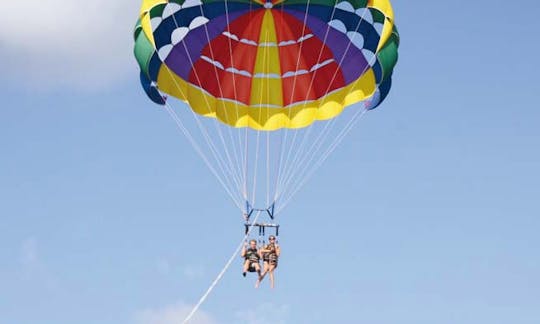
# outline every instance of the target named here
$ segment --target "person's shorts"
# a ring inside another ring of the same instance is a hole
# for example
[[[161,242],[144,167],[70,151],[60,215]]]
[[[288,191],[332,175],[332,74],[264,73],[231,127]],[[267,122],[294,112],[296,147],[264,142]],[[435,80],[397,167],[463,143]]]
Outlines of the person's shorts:
[[[276,259],[265,259],[264,262],[274,266],[274,268],[277,268],[278,264],[278,260]]]
[[[260,264],[258,263],[260,262],[252,261],[249,263],[248,272],[255,272],[257,271],[255,267],[255,266]]]

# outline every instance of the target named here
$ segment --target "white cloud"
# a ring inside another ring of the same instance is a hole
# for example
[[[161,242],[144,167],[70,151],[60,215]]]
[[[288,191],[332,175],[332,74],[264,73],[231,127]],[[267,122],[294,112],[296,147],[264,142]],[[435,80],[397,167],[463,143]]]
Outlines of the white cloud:
[[[253,324],[283,324],[288,323],[286,319],[288,315],[289,311],[289,307],[286,305],[278,305],[271,303],[264,303],[254,307],[250,307],[249,309],[241,310],[236,312],[236,317],[239,319],[240,323]]]
[[[178,303],[174,305],[161,308],[144,310],[136,314],[135,318],[136,324],[181,324],[190,312],[193,306],[182,303]],[[199,310],[190,321],[190,324],[217,324],[217,321],[213,319],[210,315],[203,312],[204,311]]]
[[[23,1],[7,1],[1,5],[2,23],[0,30],[0,59],[3,69],[2,80],[14,84],[32,85],[38,88],[58,88],[64,86],[72,86],[84,89],[95,89],[110,85],[130,74],[137,76],[137,69],[132,53],[133,40],[132,31],[137,18],[140,1],[122,0],[63,1],[59,0],[27,0]]]

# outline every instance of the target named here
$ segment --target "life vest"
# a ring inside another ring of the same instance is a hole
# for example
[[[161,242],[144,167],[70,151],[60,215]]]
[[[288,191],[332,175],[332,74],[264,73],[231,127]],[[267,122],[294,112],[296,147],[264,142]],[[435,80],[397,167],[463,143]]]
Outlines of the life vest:
[[[270,251],[263,254],[263,260],[266,261],[270,262],[272,263],[277,262],[278,257],[275,245],[274,243],[270,243],[263,249]]]
[[[245,255],[245,259],[250,261],[253,262],[259,262],[260,256],[259,258],[258,250],[256,249],[248,248],[246,251]]]

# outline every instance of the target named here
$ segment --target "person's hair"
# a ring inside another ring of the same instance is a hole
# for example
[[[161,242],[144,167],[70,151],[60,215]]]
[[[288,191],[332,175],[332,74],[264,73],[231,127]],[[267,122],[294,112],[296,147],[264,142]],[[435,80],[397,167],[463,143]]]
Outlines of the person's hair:
[[[254,239],[250,240],[250,243],[256,243],[258,242]]]

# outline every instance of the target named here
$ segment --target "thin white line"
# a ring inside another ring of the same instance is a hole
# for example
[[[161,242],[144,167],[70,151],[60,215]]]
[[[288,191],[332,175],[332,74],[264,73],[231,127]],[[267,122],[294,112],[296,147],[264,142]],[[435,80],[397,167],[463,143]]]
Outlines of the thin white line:
[[[228,146],[225,142],[225,140],[221,130],[221,128],[217,119],[214,119],[214,123],[215,127],[218,131],[223,147],[226,156],[229,162],[229,168],[240,191],[241,189],[241,180],[237,173],[237,169],[234,165],[231,158]],[[205,31],[205,35],[207,39],[207,45],[209,49],[213,60],[215,60],[215,57],[213,49],[212,42],[210,39],[207,24],[204,25]],[[218,76],[217,66],[213,65],[215,75],[218,85],[220,96],[222,98],[224,97],[220,79]],[[228,132],[232,143],[232,131],[228,126]],[[200,10],[202,15],[205,16],[203,5],[200,5]],[[225,114],[228,121],[228,110],[225,108]],[[190,60],[193,70],[195,70],[193,64],[190,57]],[[226,14],[229,13],[227,9]],[[224,5],[226,6],[226,2]],[[236,102],[236,96],[235,99]]]
[[[179,117],[174,111],[167,101],[165,101],[166,109],[169,114],[178,127],[186,137],[195,150],[203,160],[212,173],[222,185],[227,193],[233,201],[236,206],[241,210],[242,210],[241,200],[235,200],[234,196],[227,185],[226,185],[221,177],[216,171],[206,156],[189,131],[185,126],[182,121]]]
[[[195,141],[191,133],[184,125],[182,121],[178,115],[174,111],[170,106],[166,100],[165,101],[166,108],[169,114],[176,124],[188,139],[189,141],[203,160],[212,173],[214,174],[225,190],[229,195],[238,208],[242,209],[241,205],[234,198],[234,196],[231,192],[230,188],[230,184],[224,182],[210,162],[206,155],[201,148]],[[183,91],[174,78],[172,78],[177,88],[183,97],[186,97]],[[216,160],[216,162],[219,162],[211,146],[207,141],[211,152]],[[168,73],[172,76],[171,71],[167,68]],[[154,45],[154,50],[157,54],[157,49]],[[190,110],[194,116],[196,114],[190,109]],[[176,24],[176,21],[173,14],[173,18]],[[216,164],[222,169],[219,163]],[[175,25],[178,27],[178,24]]]
[[[291,179],[297,178],[294,176],[300,166],[304,164],[305,159],[311,154],[311,150],[316,144],[317,148],[314,152],[313,157],[317,153],[326,138],[326,134],[332,129],[337,119],[337,115],[331,121],[327,122],[324,128],[315,141],[306,155],[298,164],[295,163],[297,159],[298,153],[297,153],[290,166],[293,171],[287,173],[284,188],[280,190],[286,191]],[[328,86],[326,93],[328,93],[340,67],[344,60],[356,35],[356,32],[351,39],[350,37],[345,51],[336,68],[331,81]],[[368,10],[365,10],[362,15],[354,30],[357,31],[359,27],[360,27],[365,15]],[[351,93],[360,78],[358,78],[350,89],[345,98]],[[330,25],[327,25],[327,29],[323,43],[324,46],[330,29]],[[364,71],[360,75],[362,76],[366,72],[373,62],[369,62]],[[331,20],[332,20],[336,11],[335,5],[333,8]],[[322,55],[323,47],[321,47],[318,60],[319,61]],[[310,86],[313,84],[314,76],[311,81]],[[304,137],[308,136],[310,132],[307,132]],[[314,77],[317,72],[315,70]],[[318,139],[324,139],[320,141],[320,143]],[[374,58],[376,58],[375,54]]]
[[[186,318],[184,319],[183,324],[187,324],[195,314],[222,278],[231,265],[234,260],[240,252],[245,242],[249,236],[254,226],[250,225],[248,231],[239,244],[223,268],[214,280],[206,291],[199,300],[198,302],[193,308]],[[252,224],[256,223],[261,213],[262,212],[258,211],[256,216],[253,221]]]
[[[280,212],[289,204],[291,200],[296,194],[309,180],[313,175],[322,165],[330,155],[337,147],[354,126],[365,114],[367,111],[365,108],[361,110],[358,110],[354,117],[349,122],[345,128],[341,132],[327,150],[321,157],[314,165],[308,173],[305,173],[305,176],[299,184],[295,186],[295,189],[291,191],[291,193],[283,204],[280,205],[278,212]]]
[[[199,129],[203,135],[209,146],[210,150],[213,154],[217,164],[223,173],[225,175],[225,168],[229,173],[230,177],[225,177],[229,181],[233,180],[228,178],[234,178],[234,175],[231,169],[229,164],[225,163],[221,155],[217,153],[218,151],[214,142],[209,136],[207,131],[201,122],[198,115],[191,109],[190,109]],[[194,69],[194,64],[188,51],[186,43],[182,41],[185,50],[191,66],[196,78],[197,78],[199,84],[201,84],[201,81],[196,69]],[[167,68],[167,70],[171,76],[177,88],[181,90],[181,89],[173,75],[171,71]],[[171,15],[177,29],[179,27],[175,15]],[[211,106],[210,105],[206,96],[203,96],[205,100],[207,106]],[[201,9],[202,11],[202,4]],[[229,166],[229,168],[226,167]]]
[[[255,161],[254,171],[253,186],[251,204],[256,205],[257,180],[258,176],[259,151],[260,147],[260,137],[261,131],[257,130],[256,146]],[[263,59],[262,66],[266,68],[269,61],[268,55],[269,55],[267,48],[263,48]],[[264,89],[265,88],[261,87],[260,94],[260,103],[261,107],[259,109],[259,116],[261,115],[263,102],[263,97]],[[266,31],[265,36],[265,41],[269,40],[268,39],[268,31]],[[269,82],[267,78],[267,87]],[[263,24],[264,22],[264,16],[263,18]]]

